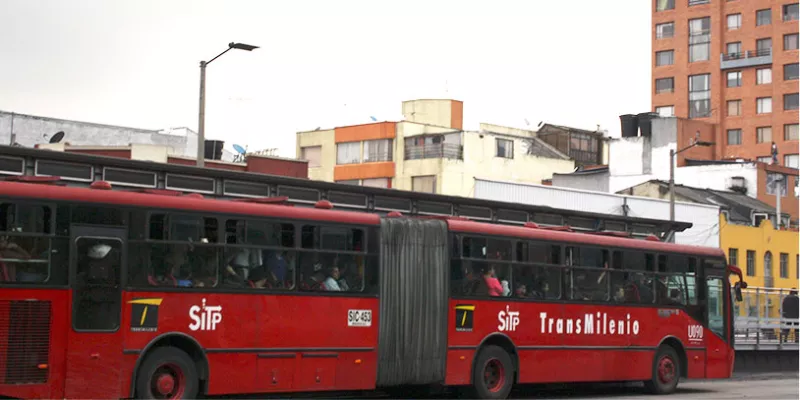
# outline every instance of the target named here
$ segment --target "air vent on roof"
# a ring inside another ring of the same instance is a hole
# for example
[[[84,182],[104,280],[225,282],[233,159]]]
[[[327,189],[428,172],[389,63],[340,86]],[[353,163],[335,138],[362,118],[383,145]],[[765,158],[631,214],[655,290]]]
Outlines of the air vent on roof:
[[[730,178],[730,181],[728,185],[729,190],[740,193],[745,194],[747,193],[746,181],[744,177],[740,176],[735,176]]]

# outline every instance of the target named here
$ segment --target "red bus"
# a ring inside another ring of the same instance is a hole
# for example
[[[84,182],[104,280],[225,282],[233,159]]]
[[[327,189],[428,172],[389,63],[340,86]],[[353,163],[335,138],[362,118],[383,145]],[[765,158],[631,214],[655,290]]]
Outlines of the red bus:
[[[268,203],[266,199],[246,201],[204,199],[196,195],[117,191],[104,182],[94,182],[92,189],[0,181],[0,395],[21,398],[194,398],[200,395],[368,390],[416,385],[439,384],[469,388],[478,398],[505,398],[515,383],[642,381],[657,394],[674,391],[679,378],[727,378],[734,368],[732,295],[741,285],[741,271],[726,265],[722,250],[538,227],[493,225],[456,218],[411,218],[332,210],[324,200],[315,209]],[[732,289],[729,274],[740,276]]]

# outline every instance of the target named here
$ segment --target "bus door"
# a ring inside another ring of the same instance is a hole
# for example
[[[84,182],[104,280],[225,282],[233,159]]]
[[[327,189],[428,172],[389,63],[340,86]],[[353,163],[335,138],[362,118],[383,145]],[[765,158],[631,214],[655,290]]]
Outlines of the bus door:
[[[706,264],[704,279],[705,301],[706,310],[705,315],[705,325],[709,331],[705,335],[707,359],[706,366],[706,378],[728,378],[730,374],[730,366],[732,361],[733,351],[730,346],[731,341],[729,326],[730,322],[728,317],[731,312],[731,300],[729,283],[725,268],[716,268],[715,263],[712,268],[710,264]]]
[[[121,289],[121,279],[125,270],[126,250],[125,241],[127,229],[106,226],[72,225],[70,251],[71,321],[67,344],[65,398],[104,398],[115,397],[119,392],[123,341],[120,327],[122,294]]]

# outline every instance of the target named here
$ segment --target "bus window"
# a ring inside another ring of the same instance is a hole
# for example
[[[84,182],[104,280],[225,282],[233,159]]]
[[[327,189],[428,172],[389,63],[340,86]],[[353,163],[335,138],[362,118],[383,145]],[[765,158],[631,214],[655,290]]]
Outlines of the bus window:
[[[142,244],[148,247],[150,269],[146,278],[149,286],[173,287],[181,287],[185,288],[196,287],[209,288],[219,286],[218,280],[221,256],[220,248],[214,245],[203,243],[186,243]],[[134,248],[141,247],[137,244]]]
[[[48,206],[29,204],[2,203],[0,206],[0,231],[24,233],[52,233],[52,209]]]
[[[657,264],[658,268],[657,272],[661,273],[666,272],[667,272],[667,256],[665,255],[658,255],[657,260]]]
[[[93,206],[73,206],[71,212],[71,219],[72,223],[83,224],[106,225],[113,225],[118,226],[125,225],[126,222],[124,217],[125,211],[117,208]]]
[[[485,259],[487,254],[487,239],[479,237],[464,237],[462,241],[462,250],[461,257],[466,258],[481,259]]]
[[[561,266],[540,266],[525,264],[516,264],[512,266],[512,273],[513,281],[511,287],[511,296],[518,298],[528,298],[542,300],[554,300],[560,298],[561,284]]]
[[[183,214],[152,214],[150,217],[150,233],[149,238],[153,240],[188,241],[197,243],[201,242],[216,243],[218,238],[218,232],[217,220],[214,218]]]
[[[517,261],[537,264],[560,265],[560,246],[533,242],[516,242],[517,252]]]
[[[30,284],[62,285],[66,284],[66,265],[58,264],[59,272],[55,279],[51,279],[51,269],[50,260],[52,252],[51,246],[52,220],[53,222],[52,208],[47,205],[4,203],[0,205],[0,271],[0,282]],[[64,249],[63,254],[68,254]]]

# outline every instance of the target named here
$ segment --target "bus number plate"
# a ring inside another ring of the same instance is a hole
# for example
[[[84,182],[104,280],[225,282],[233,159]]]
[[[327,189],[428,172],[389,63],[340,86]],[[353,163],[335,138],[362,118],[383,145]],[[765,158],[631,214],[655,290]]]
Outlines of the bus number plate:
[[[372,322],[372,310],[348,310],[348,326],[355,327],[367,327],[371,326]]]

